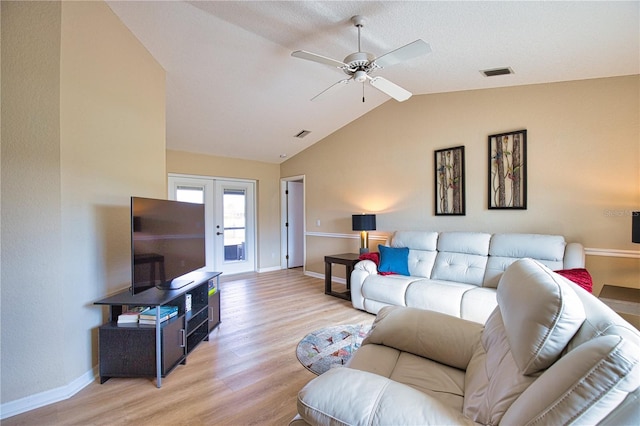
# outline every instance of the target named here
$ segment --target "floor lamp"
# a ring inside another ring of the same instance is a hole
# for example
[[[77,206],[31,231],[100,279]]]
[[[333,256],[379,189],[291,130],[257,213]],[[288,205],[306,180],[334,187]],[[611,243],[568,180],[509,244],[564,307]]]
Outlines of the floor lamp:
[[[368,242],[368,231],[376,230],[376,218],[375,214],[359,214],[357,215],[352,215],[352,230],[361,232],[360,237],[361,246],[360,249],[360,254],[369,253]]]

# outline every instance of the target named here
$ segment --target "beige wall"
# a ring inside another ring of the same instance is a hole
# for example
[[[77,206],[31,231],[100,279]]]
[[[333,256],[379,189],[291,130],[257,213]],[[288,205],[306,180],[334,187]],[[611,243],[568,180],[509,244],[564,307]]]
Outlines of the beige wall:
[[[173,173],[228,178],[251,179],[257,181],[257,237],[258,255],[257,264],[258,270],[272,269],[280,266],[280,221],[279,186],[280,168],[278,164],[228,158],[178,151],[167,150],[167,173]]]
[[[0,351],[1,395],[3,402],[64,384],[64,333],[60,308],[64,300],[62,268],[61,238],[60,137],[59,83],[60,79],[60,23],[61,7],[59,3],[38,3],[29,7],[13,2],[1,2],[2,34],[2,143],[1,172],[2,218],[1,241],[2,254],[1,283],[2,296],[0,313],[2,327]],[[32,318],[34,312],[38,313],[39,319]]]
[[[350,228],[350,217],[353,213],[372,212],[377,214],[377,236],[399,229],[465,230],[495,232],[558,233],[589,248],[624,251],[623,255],[638,255],[638,246],[630,242],[631,210],[640,209],[640,144],[639,105],[640,79],[637,75],[624,77],[417,96],[403,103],[389,101],[282,164],[281,176],[305,174],[306,181],[307,270],[323,273],[322,256],[331,252],[356,251],[360,242]],[[523,211],[487,210],[487,135],[520,129],[528,130],[528,209]],[[433,150],[465,145],[466,217],[434,216],[434,192]],[[587,267],[591,267],[597,291],[605,283],[640,287],[640,260],[627,258],[588,256]]]
[[[166,192],[165,149],[165,108],[164,71],[103,2],[3,2],[2,7],[2,306],[1,382],[3,413],[34,402],[20,399],[47,391],[48,399],[63,398],[93,378],[92,367],[97,364],[97,327],[104,322],[104,310],[93,305],[94,301],[128,285],[130,273],[129,199],[131,195],[164,197]]]

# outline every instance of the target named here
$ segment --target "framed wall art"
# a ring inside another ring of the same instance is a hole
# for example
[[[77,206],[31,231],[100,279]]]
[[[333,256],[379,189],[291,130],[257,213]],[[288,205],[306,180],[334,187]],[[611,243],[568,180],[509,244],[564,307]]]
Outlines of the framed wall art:
[[[465,203],[464,146],[455,147],[434,151],[435,179],[435,215],[465,215]]]
[[[527,209],[527,174],[526,155],[527,133],[526,129],[512,132],[493,135],[488,136],[489,177],[488,191],[489,209]]]

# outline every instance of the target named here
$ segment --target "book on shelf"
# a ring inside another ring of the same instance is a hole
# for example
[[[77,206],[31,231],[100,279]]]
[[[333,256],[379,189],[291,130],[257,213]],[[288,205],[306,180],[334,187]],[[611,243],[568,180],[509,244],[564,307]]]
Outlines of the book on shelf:
[[[127,312],[120,314],[118,317],[117,323],[119,324],[132,323],[137,323],[139,319],[139,313],[137,312]]]
[[[138,323],[140,314],[145,308],[143,307],[131,307],[128,311],[124,312],[118,316],[117,324],[125,324]]]
[[[156,307],[149,307],[142,311],[139,318],[141,324],[155,324],[157,318],[156,313]],[[161,322],[165,321],[170,318],[176,316],[178,312],[178,306],[160,306],[160,312],[158,317]],[[152,322],[146,322],[150,320]]]
[[[139,324],[155,325],[156,321],[155,317],[151,318],[140,318],[139,320]],[[167,315],[168,316],[161,317],[160,321],[161,323],[168,320],[169,319],[174,317],[177,316],[177,310],[173,312]]]

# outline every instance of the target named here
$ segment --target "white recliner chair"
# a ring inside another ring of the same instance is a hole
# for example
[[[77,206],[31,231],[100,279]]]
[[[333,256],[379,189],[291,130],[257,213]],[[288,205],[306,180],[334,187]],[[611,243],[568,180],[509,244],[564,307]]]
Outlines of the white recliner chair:
[[[533,259],[522,259],[511,265],[502,276],[497,291],[498,306],[484,325],[436,312],[405,307],[386,307],[379,312],[371,331],[346,368],[335,368],[314,379],[298,393],[298,414],[291,424],[332,425],[433,425],[454,424],[485,425],[640,424],[640,333],[595,297]]]

